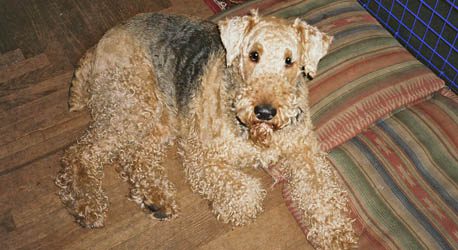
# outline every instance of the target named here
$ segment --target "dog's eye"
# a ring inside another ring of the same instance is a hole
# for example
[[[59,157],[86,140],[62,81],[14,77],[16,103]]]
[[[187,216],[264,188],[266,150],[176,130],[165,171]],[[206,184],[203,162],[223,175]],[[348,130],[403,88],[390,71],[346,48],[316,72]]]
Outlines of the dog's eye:
[[[259,60],[259,53],[256,51],[252,51],[251,53],[250,51],[249,57],[251,61],[257,63]]]
[[[285,66],[288,67],[292,66],[293,64],[292,58],[291,57],[287,57],[285,60]]]

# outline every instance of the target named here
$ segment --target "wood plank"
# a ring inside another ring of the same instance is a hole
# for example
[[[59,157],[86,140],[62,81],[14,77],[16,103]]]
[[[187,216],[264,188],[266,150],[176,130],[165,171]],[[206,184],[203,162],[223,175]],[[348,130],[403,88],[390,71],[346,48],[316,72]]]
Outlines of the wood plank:
[[[50,214],[52,220],[41,220],[40,223],[34,223],[27,226],[29,227],[24,227],[20,230],[16,230],[8,234],[8,236],[4,242],[6,249],[41,249],[37,246],[33,246],[34,243],[39,242],[45,238],[49,235],[58,235],[63,232],[67,233],[69,231],[65,230],[68,225],[69,224],[64,221],[68,221],[69,213],[63,208],[62,208]]]
[[[5,156],[10,152],[15,152],[20,149],[20,142],[30,138],[43,137],[45,132],[44,130],[51,131],[50,129],[57,124],[67,122],[68,127],[81,126],[77,123],[74,124],[68,121],[75,119],[84,119],[88,125],[91,119],[87,112],[75,112],[69,113],[65,111],[60,113],[56,112],[48,116],[44,116],[53,109],[50,108],[43,111],[44,115],[31,116],[20,120],[25,122],[23,124],[19,121],[6,128],[0,128],[0,151],[5,150]],[[8,148],[8,143],[13,148]],[[30,144],[26,145],[30,147]]]
[[[51,115],[65,113],[68,115],[72,115],[76,113],[68,113],[68,107],[67,100],[68,92],[67,88],[63,88],[37,99],[29,102],[20,106],[15,107],[8,111],[7,111],[5,116],[0,117],[0,134],[2,135],[10,130],[12,132],[17,129],[19,123],[29,122],[31,126],[37,127],[35,122],[47,119],[54,118],[48,116]],[[8,140],[5,139],[1,142],[5,142]]]
[[[302,237],[297,238],[292,241],[288,246],[288,247],[284,249],[288,249],[295,250],[300,249],[314,249],[308,241],[307,241],[305,236],[303,234]]]
[[[44,54],[40,54],[35,57],[31,58],[30,58],[9,66],[0,70],[0,84],[1,84],[17,77],[44,67],[50,64],[48,57]]]
[[[60,80],[68,76],[64,75],[61,77],[53,78],[49,84],[40,84],[34,85],[40,90],[36,91],[32,88],[26,90],[23,96],[19,90],[17,95],[12,95],[23,101],[11,101],[17,103],[25,103],[19,106],[14,106],[4,114],[0,116],[0,147],[15,140],[38,130],[52,126],[57,122],[66,118],[71,119],[80,113],[69,113],[67,104],[68,86],[61,87]],[[0,103],[6,103],[5,99],[0,97]],[[4,106],[0,104],[0,109]]]
[[[10,136],[7,135],[8,132],[15,132],[22,133],[18,130],[27,128],[30,130],[21,130],[25,132],[31,131],[35,128],[39,128],[40,124],[36,124],[48,120],[56,119],[54,117],[63,114],[69,116],[73,116],[79,113],[69,113],[67,101],[68,92],[67,87],[54,92],[20,106],[15,107],[6,112],[4,116],[0,117],[0,135],[5,136],[5,138],[0,140],[1,144],[11,141],[8,137],[15,139],[12,135]]]
[[[66,72],[73,71],[73,66],[68,59],[64,53],[63,45],[55,41],[50,41],[46,43],[41,54],[45,54],[51,63],[48,65],[38,70],[32,71],[16,77],[5,82],[0,84],[0,96],[4,96],[12,94],[21,89],[25,89],[35,84],[50,78],[55,77]],[[69,84],[69,82],[64,82],[61,84]]]
[[[58,90],[64,89],[68,90],[68,84],[72,78],[73,71],[64,71],[58,75],[47,79],[43,81],[32,84],[26,87],[27,88],[18,89],[13,92],[0,97],[0,106],[3,110],[7,111],[13,108],[35,100],[45,96],[54,92]]]
[[[27,140],[19,141],[13,144],[9,144],[6,146],[2,146],[0,151],[4,157],[0,159],[0,175],[2,175],[23,167],[32,161],[39,159],[49,154],[62,149],[76,140],[77,136],[80,136],[83,130],[86,129],[88,122],[88,118],[85,116],[78,116],[76,119],[65,121],[54,127],[48,128],[42,131],[37,131],[37,133],[30,136],[28,136],[30,144]]]
[[[20,2],[13,0],[4,0],[0,10],[0,14],[3,18],[0,21],[0,29],[2,33],[0,40],[0,48],[5,51],[20,48],[26,57],[31,57],[43,51],[49,41],[57,41],[64,46],[67,55],[73,63],[81,56],[82,52],[95,43],[105,31],[126,18],[140,12],[158,11],[170,6],[169,0],[158,0],[154,1],[142,0],[135,0],[127,2],[120,0],[60,0]]]
[[[14,222],[13,215],[12,217],[11,209],[5,211],[0,214],[0,232],[4,231],[2,232],[4,233],[0,233],[0,235],[5,235],[3,234],[9,233],[15,230],[16,226]]]
[[[297,225],[294,219],[289,212],[284,203],[280,203],[267,211],[256,220],[256,222],[240,229],[232,230],[198,248],[203,250],[224,249],[251,249],[255,250],[259,248],[259,242],[269,242],[269,249],[313,249],[307,242],[302,232]],[[300,243],[302,247],[293,248],[295,242],[297,238],[304,238]],[[276,192],[276,195],[281,195],[280,192]]]
[[[23,54],[21,50],[19,49],[15,49],[2,54],[0,54],[0,70],[1,70],[11,65],[19,62],[25,59]]]
[[[0,145],[10,141],[16,138],[12,135],[9,135],[8,132],[15,132],[19,133],[26,128],[33,129],[33,127],[39,127],[41,123],[47,120],[55,119],[55,117],[64,113],[70,117],[76,113],[69,113],[68,108],[68,87],[64,87],[57,87],[53,89],[46,90],[42,93],[35,95],[29,95],[17,101],[12,101],[18,103],[22,104],[18,106],[11,106],[5,104],[6,107],[0,106],[1,113],[0,114]]]
[[[27,204],[35,204],[35,200],[40,199],[46,195],[55,192],[50,192],[51,190],[55,190],[54,179],[60,167],[59,162],[62,150],[54,153],[35,161],[23,168],[13,172],[0,176],[0,183],[2,183],[2,189],[0,189],[0,213],[8,210],[14,208],[27,206]]]

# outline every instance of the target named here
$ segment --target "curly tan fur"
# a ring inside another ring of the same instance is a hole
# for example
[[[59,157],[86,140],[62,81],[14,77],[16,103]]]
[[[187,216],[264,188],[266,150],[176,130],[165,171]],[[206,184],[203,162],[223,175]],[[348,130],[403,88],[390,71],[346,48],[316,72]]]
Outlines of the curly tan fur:
[[[89,84],[85,81],[89,81],[91,79],[92,71],[92,64],[94,60],[93,58],[94,54],[94,48],[90,48],[80,60],[76,70],[73,77],[70,90],[70,94],[68,103],[69,105],[69,111],[77,111],[81,110],[86,106],[89,99],[89,94],[88,90]]]
[[[307,237],[317,249],[351,248],[357,241],[346,206],[347,200],[346,192],[339,184],[338,177],[321,151],[312,126],[308,104],[308,93],[304,75],[315,76],[318,60],[326,54],[332,38],[299,20],[293,22],[271,17],[260,17],[255,11],[251,16],[237,17],[220,22],[217,26],[208,22],[182,17],[153,14],[141,14],[107,32],[100,42],[82,58],[72,83],[69,103],[71,110],[78,110],[87,105],[94,120],[84,135],[66,151],[62,159],[63,167],[56,179],[62,201],[80,224],[86,227],[103,227],[108,207],[108,199],[102,188],[103,168],[107,165],[116,165],[121,177],[131,184],[130,198],[159,219],[171,218],[179,212],[175,199],[176,188],[168,179],[162,164],[166,148],[177,141],[186,176],[192,189],[211,202],[213,212],[222,222],[243,225],[253,220],[263,210],[262,203],[266,193],[259,180],[245,173],[244,167],[268,168],[275,165],[280,169],[292,191],[292,198],[308,220],[309,230]]]

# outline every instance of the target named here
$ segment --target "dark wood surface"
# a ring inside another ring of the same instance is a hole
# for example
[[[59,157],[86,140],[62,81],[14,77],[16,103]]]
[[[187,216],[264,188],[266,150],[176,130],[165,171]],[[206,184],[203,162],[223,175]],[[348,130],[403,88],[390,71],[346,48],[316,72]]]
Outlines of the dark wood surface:
[[[196,15],[206,18],[212,13],[201,1],[183,0],[128,1],[118,0],[0,0],[0,249],[196,249],[300,249],[309,248],[304,236],[288,211],[281,197],[280,186],[269,190],[272,180],[263,171],[254,171],[262,180],[269,193],[265,202],[265,210],[254,223],[240,228],[233,228],[216,220],[205,201],[191,192],[185,181],[174,148],[169,152],[168,172],[178,189],[178,199],[181,209],[180,217],[171,221],[162,222],[154,220],[140,210],[135,203],[127,199],[128,188],[113,169],[107,168],[104,186],[110,198],[110,207],[105,227],[97,230],[84,229],[78,226],[62,205],[56,193],[54,178],[60,167],[59,160],[64,149],[76,140],[88,126],[90,119],[87,111],[69,113],[67,106],[68,89],[74,66],[85,50],[97,42],[104,32],[117,23],[137,13],[155,11]]]

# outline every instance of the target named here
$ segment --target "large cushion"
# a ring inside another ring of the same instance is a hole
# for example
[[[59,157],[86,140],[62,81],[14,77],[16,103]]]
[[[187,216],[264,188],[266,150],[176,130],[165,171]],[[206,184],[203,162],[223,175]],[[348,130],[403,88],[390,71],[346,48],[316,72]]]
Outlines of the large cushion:
[[[359,216],[358,224],[362,229],[361,249],[375,248],[388,249],[451,249],[457,247],[458,235],[458,103],[447,97],[436,95],[432,99],[410,107],[378,123],[330,152],[329,158],[344,180],[350,193],[353,207]]]
[[[299,17],[335,38],[328,54],[320,61],[318,76],[309,82],[312,119],[322,143],[323,149],[327,151],[351,138],[381,118],[391,115],[393,111],[424,98],[443,87],[445,83],[418,61],[408,52],[368,13],[355,0],[347,0],[335,1],[331,0],[289,1],[269,0],[265,1],[251,1],[244,5],[236,7],[213,18],[214,22],[230,16],[246,14],[251,8],[258,8],[261,14],[279,16],[292,19]]]

